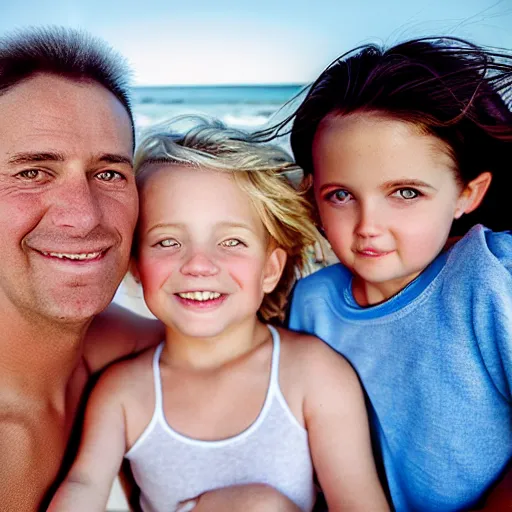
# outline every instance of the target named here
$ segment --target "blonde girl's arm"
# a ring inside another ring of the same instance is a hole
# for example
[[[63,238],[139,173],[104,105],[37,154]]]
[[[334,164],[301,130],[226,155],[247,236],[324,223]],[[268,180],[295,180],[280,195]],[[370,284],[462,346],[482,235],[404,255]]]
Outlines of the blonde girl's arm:
[[[347,361],[322,342],[314,338],[308,351],[307,387],[304,405],[305,422],[309,437],[313,463],[330,512],[349,511],[389,511],[389,507],[378,477],[373,456],[364,397],[357,375]]]
[[[81,443],[77,457],[68,475],[57,491],[49,507],[48,512],[96,512],[104,512],[113,482],[119,470],[125,451],[125,424],[123,408],[120,402],[118,390],[120,386],[118,375],[114,366],[105,373],[98,382],[93,391],[87,405]]]

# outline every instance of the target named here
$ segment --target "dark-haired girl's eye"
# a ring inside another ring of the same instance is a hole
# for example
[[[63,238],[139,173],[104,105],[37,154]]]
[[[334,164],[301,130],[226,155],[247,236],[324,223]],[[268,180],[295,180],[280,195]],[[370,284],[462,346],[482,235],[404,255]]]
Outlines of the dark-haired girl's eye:
[[[352,196],[349,192],[343,189],[337,189],[330,192],[325,196],[327,200],[337,204],[344,204],[348,202]]]
[[[411,200],[416,198],[420,196],[421,194],[418,190],[411,188],[402,188],[397,190],[392,194],[396,197],[401,198],[399,199]]]

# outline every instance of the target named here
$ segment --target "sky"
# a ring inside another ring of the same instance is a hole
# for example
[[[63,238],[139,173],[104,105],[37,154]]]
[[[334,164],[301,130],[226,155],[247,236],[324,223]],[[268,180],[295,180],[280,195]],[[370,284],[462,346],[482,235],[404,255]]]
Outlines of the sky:
[[[135,85],[186,85],[309,83],[336,57],[358,45],[373,42],[390,45],[409,38],[431,35],[452,35],[468,39],[479,44],[512,48],[512,0],[314,0],[99,0],[65,1],[25,0],[18,2],[1,0],[0,36],[22,27],[55,24],[83,29],[105,40],[126,57],[134,72],[133,81]]]

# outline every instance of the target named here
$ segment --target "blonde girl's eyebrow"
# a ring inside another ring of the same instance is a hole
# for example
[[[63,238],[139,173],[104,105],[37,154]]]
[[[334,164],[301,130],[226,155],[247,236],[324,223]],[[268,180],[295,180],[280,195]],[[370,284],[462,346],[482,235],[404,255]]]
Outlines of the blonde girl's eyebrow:
[[[175,230],[177,231],[186,229],[186,225],[183,223],[159,223],[152,226],[146,232],[147,235],[149,235],[155,231],[160,229],[165,230]],[[216,225],[213,229],[240,229],[249,232],[254,233],[254,229],[249,225],[244,223],[236,222],[223,222]]]
[[[153,225],[147,230],[147,234],[149,234],[156,230],[161,229],[172,229],[181,230],[185,229],[185,224],[179,223],[160,223]]]
[[[222,228],[233,228],[246,230],[252,232],[253,230],[250,225],[247,224],[242,222],[222,222],[217,225],[217,227]]]

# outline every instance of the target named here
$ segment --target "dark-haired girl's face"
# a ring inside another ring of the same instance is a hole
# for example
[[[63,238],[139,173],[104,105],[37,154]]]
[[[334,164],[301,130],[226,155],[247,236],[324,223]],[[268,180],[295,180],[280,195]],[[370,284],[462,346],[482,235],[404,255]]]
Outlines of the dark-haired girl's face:
[[[323,227],[336,255],[354,274],[353,291],[356,301],[362,305],[376,304],[394,295],[421,273],[439,254],[446,242],[454,218],[461,215],[464,207],[461,187],[456,179],[453,162],[442,142],[432,135],[424,134],[412,124],[372,114],[365,113],[346,116],[331,116],[323,120],[318,129],[313,142],[314,192]]]

